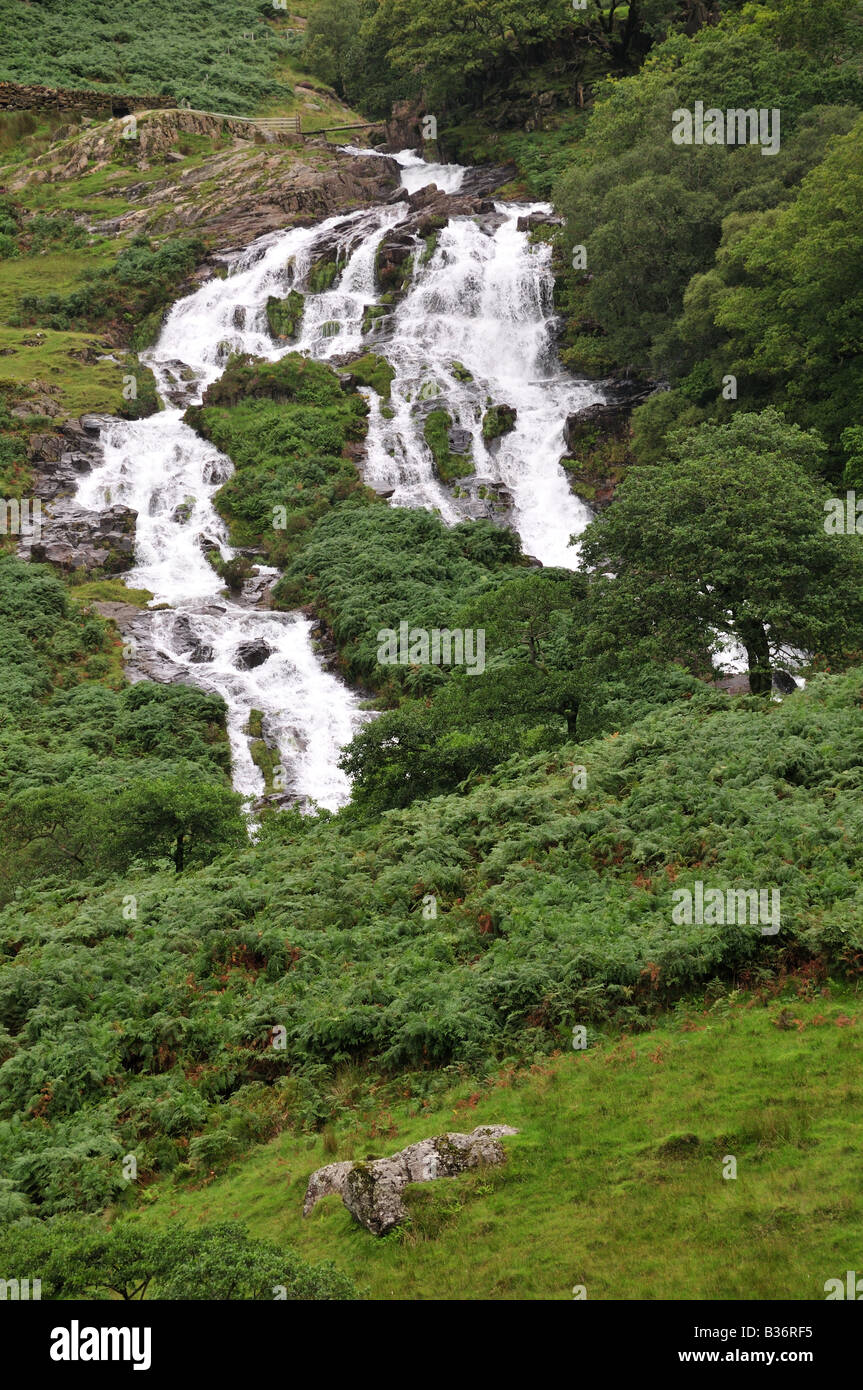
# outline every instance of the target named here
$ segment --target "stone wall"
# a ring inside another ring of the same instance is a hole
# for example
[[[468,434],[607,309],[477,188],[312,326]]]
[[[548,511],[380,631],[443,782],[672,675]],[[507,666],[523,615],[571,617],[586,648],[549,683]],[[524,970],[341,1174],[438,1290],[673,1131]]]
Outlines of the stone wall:
[[[136,95],[57,88],[31,84],[24,85],[10,82],[0,82],[0,110],[41,110],[78,112],[90,115],[124,116],[132,111],[157,108],[165,109],[176,107],[176,102],[172,96]]]

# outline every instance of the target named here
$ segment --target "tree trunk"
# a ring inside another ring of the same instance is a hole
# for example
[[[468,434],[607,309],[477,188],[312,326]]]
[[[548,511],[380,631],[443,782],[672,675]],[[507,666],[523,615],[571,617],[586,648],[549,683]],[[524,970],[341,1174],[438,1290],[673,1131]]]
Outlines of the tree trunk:
[[[181,831],[177,837],[174,857],[175,867],[178,873],[182,871],[184,866],[184,835]]]
[[[769,646],[763,624],[756,621],[741,624],[740,636],[746,650],[749,670],[749,679],[751,694],[768,695],[772,691],[772,673]]]

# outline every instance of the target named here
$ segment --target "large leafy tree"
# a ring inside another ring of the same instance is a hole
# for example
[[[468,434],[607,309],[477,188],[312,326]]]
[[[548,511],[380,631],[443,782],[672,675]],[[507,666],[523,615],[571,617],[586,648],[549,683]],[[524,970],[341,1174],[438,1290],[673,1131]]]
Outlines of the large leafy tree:
[[[136,852],[150,859],[170,855],[179,873],[190,863],[208,862],[219,850],[243,843],[243,823],[240,815],[241,797],[226,786],[203,777],[192,765],[161,776],[137,779],[117,795],[111,808],[112,838],[115,854],[123,864]]]
[[[769,389],[779,390],[799,423],[817,426],[835,445],[844,429],[857,425],[863,415],[863,162],[860,157],[863,123],[862,117],[848,134],[836,141],[824,160],[804,180],[795,201],[772,216],[767,215],[729,244],[723,264],[726,287],[716,300],[715,323],[728,332],[733,372],[750,375]]]
[[[350,1280],[328,1263],[312,1265],[290,1249],[283,1249],[271,1241],[252,1238],[238,1223],[223,1223],[192,1230],[176,1227],[155,1229],[134,1220],[120,1220],[110,1229],[87,1217],[62,1217],[45,1223],[29,1219],[10,1223],[0,1232],[0,1253],[7,1268],[39,1269],[43,1283],[43,1295],[59,1299],[110,1298],[136,1302],[151,1297],[181,1301],[216,1300],[341,1300],[355,1298],[356,1291]]]
[[[827,105],[858,110],[863,101],[859,70],[860,29],[844,23],[825,34],[821,5],[805,0],[795,7],[777,1],[725,15],[720,25],[703,29],[694,42],[677,32],[653,51],[639,74],[624,81],[609,81],[601,90],[576,156],[559,181],[554,198],[566,216],[568,241],[587,248],[587,273],[579,269],[572,279],[573,339],[569,350],[571,364],[603,375],[613,364],[674,371],[678,364],[662,340],[680,311],[690,277],[710,269],[727,215],[760,211],[789,201],[802,176],[823,154],[821,131],[802,135],[813,107]],[[758,146],[677,146],[670,139],[672,111],[692,108],[696,100],[721,108],[780,108],[781,144],[778,154],[765,158]],[[810,15],[818,42],[803,36]]]
[[[418,6],[414,0],[382,0],[372,28],[388,36],[390,60],[396,73],[418,80],[430,104],[450,102],[464,96],[471,83],[475,86],[486,72],[503,62],[526,72],[531,48],[573,26],[573,10],[567,0],[456,0],[429,0]]]
[[[771,671],[778,651],[787,645],[832,656],[860,643],[863,608],[863,548],[858,537],[827,535],[823,499],[814,478],[824,447],[816,435],[804,432],[771,409],[759,414],[742,412],[726,425],[707,424],[672,436],[665,463],[631,471],[611,508],[583,534],[582,555],[593,576],[593,609],[589,647],[613,665],[622,646],[633,656],[671,656],[695,670],[710,672],[710,659],[731,637],[746,650],[752,692],[765,693],[771,689]]]

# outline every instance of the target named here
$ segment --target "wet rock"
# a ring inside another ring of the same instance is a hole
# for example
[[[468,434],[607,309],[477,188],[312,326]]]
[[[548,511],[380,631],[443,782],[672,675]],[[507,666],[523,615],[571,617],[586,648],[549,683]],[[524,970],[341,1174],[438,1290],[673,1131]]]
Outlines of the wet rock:
[[[469,431],[458,427],[453,427],[448,432],[448,439],[450,452],[455,454],[462,455],[469,453],[472,443],[472,437]]]
[[[82,570],[88,573],[115,574],[131,568],[134,561],[135,526],[138,512],[118,504],[99,512],[90,512],[71,502],[59,502],[54,505],[51,512],[42,522],[39,535],[22,539],[21,550],[34,560],[52,563],[65,570]]]
[[[429,183],[408,196],[408,202],[411,208],[415,210],[425,208],[432,203],[438,202],[442,195],[442,190],[434,183]]]
[[[198,639],[192,630],[190,617],[186,614],[182,613],[176,616],[172,626],[172,632],[177,648],[181,652],[185,652],[191,649]]]
[[[266,303],[266,315],[269,329],[274,341],[282,342],[295,340],[298,335],[304,310],[304,296],[292,288],[286,297],[269,296]]]
[[[302,1215],[308,1216],[323,1197],[337,1192],[355,1219],[376,1235],[384,1235],[402,1222],[408,1214],[402,1199],[407,1184],[454,1176],[481,1166],[500,1165],[506,1157],[500,1138],[518,1133],[517,1129],[504,1125],[478,1127],[469,1134],[449,1133],[415,1143],[390,1157],[363,1163],[344,1161],[328,1165],[312,1174],[308,1184]]]
[[[96,423],[96,429],[88,432],[74,421],[68,421],[58,428],[56,433],[39,433],[30,436],[28,447],[28,461],[31,465],[33,476],[33,495],[45,501],[71,497],[76,492],[82,477],[102,460],[102,448],[96,440],[102,421],[95,417],[83,417]]]
[[[214,649],[208,644],[203,642],[194,631],[190,616],[181,612],[174,620],[171,631],[172,639],[177,651],[188,656],[190,661],[197,664],[211,662],[214,658]]]
[[[488,408],[483,418],[483,437],[488,445],[503,435],[515,429],[517,418],[517,409],[506,404],[502,404]]]
[[[568,416],[565,425],[567,454],[561,459],[571,490],[596,513],[604,510],[612,500],[619,481],[625,471],[634,461],[631,451],[631,414],[636,398],[624,392],[620,399],[596,403]]]
[[[393,103],[390,117],[386,124],[386,149],[391,152],[398,152],[405,149],[419,149],[422,141],[421,122],[422,105],[415,100],[407,100]]]
[[[797,682],[791,674],[787,670],[780,668],[775,668],[772,673],[772,682],[774,690],[778,693],[784,695],[790,694],[797,690],[798,686]]]
[[[409,263],[416,249],[414,232],[398,229],[381,240],[376,257],[376,268],[378,283],[383,292],[399,292],[405,288],[409,269]]]
[[[235,655],[235,664],[238,669],[246,670],[255,668],[263,664],[272,655],[272,648],[262,639],[257,639],[241,644],[237,649]]]
[[[100,615],[113,622],[121,634],[127,649],[124,662],[124,674],[131,683],[147,680],[163,684],[179,683],[189,685],[194,683],[185,667],[177,663],[170,654],[159,646],[154,634],[154,624],[160,615],[157,609],[141,609],[133,605],[115,601],[97,601],[92,605]]]
[[[120,122],[99,127],[73,140],[65,164],[63,151],[50,150],[14,177],[16,189],[30,182],[78,177],[82,168],[91,173],[109,166],[120,148],[125,159],[133,153],[141,169],[162,167],[164,175],[128,188],[130,211],[93,223],[91,230],[113,235],[130,235],[147,230],[157,217],[161,236],[193,227],[219,249],[244,248],[262,234],[295,225],[308,225],[361,206],[382,203],[399,189],[401,170],[394,160],[385,157],[360,159],[337,151],[322,137],[318,154],[314,141],[287,134],[276,136],[269,148],[254,148],[254,129],[248,123],[186,110],[149,112],[147,121],[139,123],[139,140],[134,151],[120,138]],[[166,162],[172,146],[186,134],[206,135],[213,143],[213,152],[194,167]],[[289,145],[295,158],[285,159],[283,147]]]
[[[466,170],[457,196],[462,197],[484,198],[493,193],[503,185],[510,182],[517,177],[518,172],[515,164],[509,163],[505,165],[491,165],[475,166]],[[493,210],[488,208],[479,210]]]
[[[454,481],[452,485],[455,498],[461,511],[466,519],[488,519],[501,526],[512,526],[514,499],[508,488],[501,482],[485,477],[468,475]]]
[[[479,215],[475,219],[483,234],[492,238],[502,225],[504,225],[508,220],[505,214],[493,212]]]
[[[597,431],[605,435],[612,433],[617,435],[628,431],[632,407],[627,403],[602,402],[587,407],[568,416],[565,425],[565,437],[567,448],[572,451],[587,436],[595,437]]]
[[[161,389],[168,403],[178,408],[186,406],[194,397],[197,378],[192,368],[178,360],[168,360],[162,364],[162,376]]]
[[[519,231],[526,232],[538,227],[556,227],[564,225],[564,220],[561,216],[535,211],[518,218],[517,227]]]

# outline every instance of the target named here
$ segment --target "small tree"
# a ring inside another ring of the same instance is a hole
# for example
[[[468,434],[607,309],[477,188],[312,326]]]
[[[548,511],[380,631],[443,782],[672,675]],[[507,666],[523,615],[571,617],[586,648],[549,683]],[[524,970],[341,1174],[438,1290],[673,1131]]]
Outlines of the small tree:
[[[118,1221],[108,1230],[97,1217],[69,1216],[46,1221],[21,1220],[0,1228],[0,1258],[7,1269],[38,1269],[47,1297],[65,1299],[115,1297],[125,1301],[139,1301],[149,1297],[177,1301],[198,1300],[347,1300],[357,1297],[353,1283],[329,1263],[311,1264],[291,1249],[251,1237],[241,1224],[226,1223],[190,1229],[174,1226],[154,1228],[137,1220]]]
[[[771,669],[779,648],[790,645],[833,657],[860,642],[863,587],[863,549],[857,537],[825,534],[823,497],[812,476],[825,448],[816,434],[803,432],[772,409],[756,414],[741,413],[725,426],[709,424],[671,436],[666,463],[632,470],[608,511],[588,527],[582,538],[582,556],[592,575],[593,611],[587,646],[614,664],[621,646],[645,657],[675,659],[707,675],[711,657],[731,635],[746,649],[752,692],[765,693],[771,689]]]
[[[243,843],[244,827],[240,809],[243,799],[228,787],[201,775],[200,769],[190,767],[189,772],[138,780],[120,792],[111,808],[112,844],[115,857],[125,864],[134,852],[152,858],[170,856],[178,873],[190,862],[208,862],[221,849]]]

